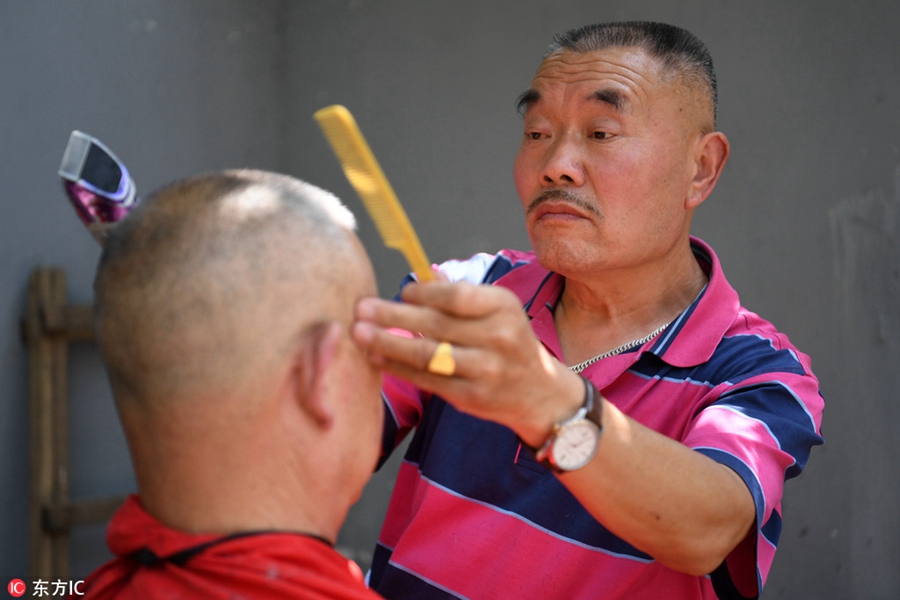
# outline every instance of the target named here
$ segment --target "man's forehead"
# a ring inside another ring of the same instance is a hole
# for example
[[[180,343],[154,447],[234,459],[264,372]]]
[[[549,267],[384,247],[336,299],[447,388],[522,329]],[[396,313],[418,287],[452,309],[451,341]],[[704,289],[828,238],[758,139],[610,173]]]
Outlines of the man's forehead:
[[[557,51],[547,56],[540,65],[532,80],[530,89],[520,96],[519,112],[523,113],[530,107],[538,103],[551,91],[572,87],[579,96],[580,100],[604,103],[618,110],[624,110],[632,100],[643,98],[661,81],[659,64],[638,47],[615,47],[602,50],[587,52],[577,52],[566,50]]]
[[[539,66],[532,80],[532,86],[553,82],[572,83],[605,79],[625,83],[658,81],[660,77],[660,66],[658,61],[650,56],[640,47],[612,47],[606,49],[588,52],[578,52],[567,50],[559,50],[548,55]]]

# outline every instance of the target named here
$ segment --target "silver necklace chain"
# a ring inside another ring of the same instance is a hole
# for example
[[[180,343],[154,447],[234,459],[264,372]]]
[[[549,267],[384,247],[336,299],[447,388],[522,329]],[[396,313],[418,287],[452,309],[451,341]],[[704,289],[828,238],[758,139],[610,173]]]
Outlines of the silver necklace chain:
[[[625,351],[648,342],[657,336],[667,328],[668,323],[663,325],[646,336],[629,342],[620,346],[577,364],[568,368],[575,373],[580,374],[585,368],[602,359],[617,355]]]

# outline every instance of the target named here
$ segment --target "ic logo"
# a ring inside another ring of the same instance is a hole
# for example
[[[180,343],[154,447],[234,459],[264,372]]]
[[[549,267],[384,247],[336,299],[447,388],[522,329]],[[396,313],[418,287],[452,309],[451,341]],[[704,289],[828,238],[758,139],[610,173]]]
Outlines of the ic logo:
[[[27,587],[24,581],[20,579],[14,579],[9,582],[8,587],[8,592],[11,596],[16,597],[20,597],[24,595],[27,591]]]

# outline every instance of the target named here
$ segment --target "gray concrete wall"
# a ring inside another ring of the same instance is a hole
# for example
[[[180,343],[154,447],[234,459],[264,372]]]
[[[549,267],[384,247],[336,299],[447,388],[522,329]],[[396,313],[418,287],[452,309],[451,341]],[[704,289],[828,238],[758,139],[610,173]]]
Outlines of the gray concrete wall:
[[[175,177],[222,166],[252,166],[284,170],[338,192],[357,213],[362,210],[310,116],[316,108],[339,101],[352,109],[435,261],[527,242],[510,171],[520,132],[514,106],[553,32],[598,20],[645,19],[668,21],[694,31],[710,45],[720,77],[720,127],[731,139],[733,156],[715,193],[697,214],[695,232],[714,245],[745,305],[778,324],[812,359],[827,401],[824,447],[814,450],[806,473],[787,485],[784,533],[765,598],[897,598],[900,594],[900,462],[891,431],[900,416],[896,395],[900,354],[900,214],[900,47],[897,42],[900,6],[888,0],[760,2],[627,0],[555,2],[548,0],[430,3],[412,0],[286,1],[99,1],[6,3],[0,9],[0,165],[6,189],[0,228],[0,314],[3,331],[0,416],[0,575],[24,576],[27,461],[26,360],[18,332],[28,272],[41,263],[65,267],[75,301],[90,302],[90,280],[98,250],[67,205],[54,174],[69,131],[79,127],[104,139],[132,168],[139,186],[146,190]],[[73,491],[81,496],[128,491],[134,485],[97,356],[89,346],[78,346],[72,354]],[[395,463],[374,479],[362,502],[353,510],[340,542],[364,560],[384,510]],[[391,296],[405,268],[398,254],[382,248],[367,218],[361,214],[361,232],[377,266],[381,295]],[[104,557],[100,527],[75,535],[76,575],[82,575]]]
[[[68,277],[71,302],[88,303],[92,300],[91,281],[100,249],[74,214],[56,174],[71,129],[80,129],[101,138],[129,167],[139,188],[146,191],[167,181],[201,171],[242,165],[282,169],[287,76],[284,67],[285,28],[281,3],[220,0],[189,1],[73,1],[0,2],[0,179],[4,186],[0,224],[0,381],[0,567],[0,575],[26,576],[27,430],[27,354],[19,335],[19,321],[24,313],[28,275],[38,265],[62,266]],[[124,493],[134,488],[130,463],[97,354],[91,346],[75,345],[70,356],[72,491],[75,498]],[[73,534],[73,573],[83,575],[106,558],[102,527],[88,527]]]

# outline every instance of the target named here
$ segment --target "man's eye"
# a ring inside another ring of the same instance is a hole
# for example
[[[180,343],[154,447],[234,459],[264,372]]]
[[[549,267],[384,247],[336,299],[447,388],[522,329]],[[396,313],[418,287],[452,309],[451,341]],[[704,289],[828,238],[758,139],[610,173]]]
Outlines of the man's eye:
[[[526,133],[526,137],[527,137],[532,140],[538,140],[542,138],[542,134],[539,132],[535,131],[531,131]]]
[[[594,139],[603,140],[608,139],[611,135],[606,132],[602,131],[596,131],[592,134]]]

